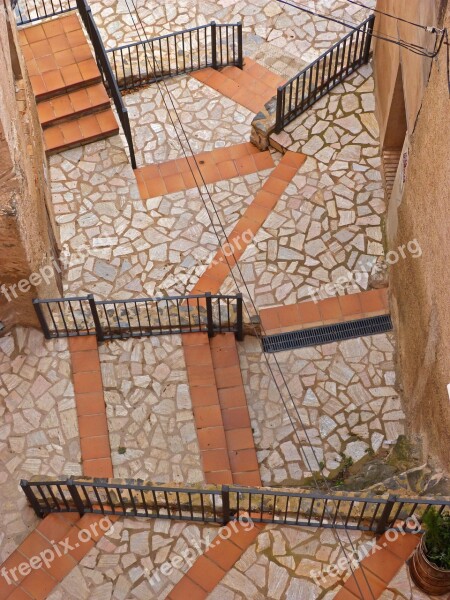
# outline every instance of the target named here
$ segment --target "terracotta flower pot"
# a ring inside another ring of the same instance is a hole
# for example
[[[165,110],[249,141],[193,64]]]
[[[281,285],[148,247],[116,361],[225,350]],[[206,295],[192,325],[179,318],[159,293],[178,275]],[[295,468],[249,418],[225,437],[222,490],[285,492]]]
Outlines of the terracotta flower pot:
[[[425,551],[425,534],[413,555],[409,565],[411,576],[418,587],[423,591],[431,595],[438,596],[450,593],[450,570],[441,569],[432,563],[427,557]]]

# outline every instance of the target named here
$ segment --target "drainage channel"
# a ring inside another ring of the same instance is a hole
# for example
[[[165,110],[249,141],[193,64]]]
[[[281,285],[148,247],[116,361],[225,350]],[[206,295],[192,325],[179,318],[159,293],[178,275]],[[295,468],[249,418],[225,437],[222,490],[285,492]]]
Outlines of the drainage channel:
[[[393,327],[390,315],[382,315],[329,325],[326,325],[302,330],[266,336],[263,339],[263,347],[265,352],[271,353],[318,345],[387,332],[392,330]]]

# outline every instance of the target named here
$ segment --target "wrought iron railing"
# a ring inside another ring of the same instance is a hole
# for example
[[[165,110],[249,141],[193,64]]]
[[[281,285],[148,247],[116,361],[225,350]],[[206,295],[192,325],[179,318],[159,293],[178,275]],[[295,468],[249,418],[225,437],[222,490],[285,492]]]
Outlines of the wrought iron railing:
[[[348,493],[334,493],[281,491],[268,488],[220,487],[191,488],[148,485],[139,481],[116,482],[111,480],[83,478],[79,480],[75,479],[21,481],[21,486],[30,504],[40,518],[50,513],[77,512],[81,515],[88,513],[96,514],[224,523],[237,519],[245,514],[255,522],[285,525],[346,529],[382,533],[388,529],[417,531],[425,515],[433,506],[441,515],[450,513],[450,499],[380,497],[372,497]]]
[[[276,118],[275,132],[279,133],[286,125],[295,119],[362,65],[369,61],[372,35],[375,17],[372,15],[294,77],[278,88],[277,93]]]
[[[204,25],[133,43],[107,50],[117,80],[121,90],[130,90],[163,79],[209,67],[216,69],[224,66],[233,65],[243,68],[242,33],[242,24],[218,24],[212,22]]]
[[[238,340],[243,340],[243,313],[242,296],[212,295],[208,293],[200,295],[174,296],[120,300],[110,300],[96,301],[92,295],[51,299],[34,299],[33,304],[44,335],[47,339],[85,335],[95,335],[99,341],[111,339],[127,339],[131,337],[143,337],[194,332],[206,332],[211,338],[215,333],[234,332]]]
[[[50,17],[68,12],[77,8],[76,0],[20,0],[12,3],[15,12],[17,25],[22,25],[41,20]]]
[[[76,0],[77,7],[93,46],[97,63],[103,79],[105,86],[113,100],[119,120],[120,120],[130,153],[130,161],[133,169],[137,168],[136,162],[131,128],[127,109],[122,98],[118,84],[113,72],[99,31],[95,23],[90,6],[86,0]]]

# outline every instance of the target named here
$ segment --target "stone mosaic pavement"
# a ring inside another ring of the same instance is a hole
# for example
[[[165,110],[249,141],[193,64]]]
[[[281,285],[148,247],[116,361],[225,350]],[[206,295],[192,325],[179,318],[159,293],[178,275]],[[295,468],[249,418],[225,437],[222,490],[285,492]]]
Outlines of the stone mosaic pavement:
[[[191,548],[193,557],[200,555],[219,532],[217,526],[194,525],[181,522],[149,521],[130,518],[117,521],[114,527],[61,583],[47,599],[51,600],[99,598],[115,600],[163,600],[191,565],[185,560],[167,575],[163,575],[160,569],[163,564]],[[319,585],[315,584],[310,571],[321,571],[323,567],[338,560],[343,553],[332,531],[313,528],[268,525],[264,529],[209,596],[209,600],[236,600],[242,598],[261,600],[268,598],[272,600],[307,598],[332,598],[348,574],[344,573],[340,578],[333,579],[329,577],[319,578]],[[372,536],[358,532],[348,532],[355,549],[370,543]],[[341,540],[347,551],[351,548],[347,536],[341,533]]]
[[[36,525],[37,520],[18,485],[20,480],[30,478],[35,475],[81,474],[78,428],[67,340],[45,340],[39,331],[19,327],[0,339],[0,505],[2,509],[0,519],[0,564],[7,557]]]
[[[194,154],[249,141],[250,123],[254,116],[250,111],[189,76],[185,75],[165,82],[173,98]],[[174,127],[162,102],[160,93],[156,85],[152,85],[124,96],[125,103],[128,108],[138,166],[148,165],[166,161],[184,156],[177,134],[181,137],[186,154],[191,155],[177,119]],[[161,85],[161,91],[166,94],[165,86]],[[171,101],[167,99],[168,107],[172,109]]]
[[[256,338],[248,336],[238,346],[243,377],[263,485],[289,485],[311,475],[307,464],[315,471],[319,471],[319,462],[326,477],[340,470],[346,456],[355,463],[394,443],[399,435],[404,433],[404,415],[399,397],[394,388],[395,380],[393,334],[378,335],[276,354],[276,359],[285,377],[294,401],[298,409],[314,451],[307,447],[306,436],[292,406],[288,392],[283,388],[274,356],[268,354],[268,361],[283,392],[283,397],[293,418],[300,440],[304,445],[303,451],[299,450],[298,442]]]
[[[276,137],[286,148],[306,154],[308,158],[241,259],[239,264],[250,293],[259,308],[281,304],[294,304],[317,291],[318,297],[328,297],[323,286],[340,278],[354,284],[353,291],[367,289],[368,275],[377,259],[384,254],[383,243],[383,216],[386,209],[380,167],[378,129],[374,114],[373,80],[370,66],[364,66],[343,85],[339,86],[301,117],[289,125],[286,131]],[[230,276],[221,289],[224,294],[233,286]]]
[[[200,483],[204,480],[186,371],[180,335],[107,342],[99,348],[114,472],[115,477],[144,479],[159,483]]]
[[[244,40],[244,53],[278,73],[289,78],[294,75],[307,63],[311,62],[349,31],[345,26],[319,18],[269,0],[255,0],[251,3],[240,0],[226,0],[198,2],[194,0],[183,0],[179,2],[162,4],[152,0],[137,0],[135,4],[140,18],[144,24],[146,37],[154,37],[175,31],[208,23],[215,19],[218,23],[228,23],[243,22]],[[110,48],[139,40],[125,0],[103,0],[91,4],[96,23],[100,30],[105,46]],[[368,10],[350,4],[342,0],[319,0],[302,4],[322,13],[350,23],[358,24],[368,17]],[[366,0],[365,5],[374,6],[376,0]]]
[[[53,201],[62,239],[73,259],[65,278],[64,285],[71,295],[95,294],[98,299],[175,294],[182,294],[192,289],[212,259],[218,247],[215,229],[223,240],[223,234],[211,203],[207,201],[208,212],[197,189],[190,190],[144,201],[140,199],[136,182],[119,137],[106,140],[61,153],[50,158]],[[257,173],[222,181],[208,187],[213,191],[214,206],[228,234],[271,172],[269,169]],[[89,254],[88,259],[76,257],[80,247],[87,247]],[[274,152],[274,158],[278,161],[279,154]]]

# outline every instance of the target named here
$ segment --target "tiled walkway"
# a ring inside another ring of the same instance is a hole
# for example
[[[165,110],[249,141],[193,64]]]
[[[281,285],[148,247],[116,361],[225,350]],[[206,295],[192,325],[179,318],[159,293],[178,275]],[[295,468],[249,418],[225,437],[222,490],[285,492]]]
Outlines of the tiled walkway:
[[[322,300],[303,302],[295,304],[260,309],[261,322],[265,333],[280,333],[303,329],[322,325],[326,325],[381,315],[389,313],[388,289],[381,289],[332,297]]]
[[[38,103],[38,114],[44,130],[44,136],[47,153],[56,152],[117,134],[119,130],[97,65],[76,12],[21,29],[19,35],[33,91]]]
[[[97,341],[95,336],[69,337],[69,346],[71,357],[76,405],[77,409],[83,471],[86,476],[103,478],[113,477],[112,463],[107,419]]]
[[[205,600],[217,586],[226,574],[240,558],[241,556],[254,541],[264,526],[255,523],[251,529],[240,523],[235,523],[227,526],[226,536],[222,530],[223,538],[216,537],[211,545],[202,556],[198,558],[194,564],[168,595],[167,600]]]
[[[284,83],[284,79],[248,57],[245,57],[243,70],[232,66],[226,67],[218,71],[211,68],[201,70],[193,73],[191,76],[200,81],[253,112],[258,113],[271,98],[276,95],[277,87]]]
[[[107,528],[98,526],[104,517],[100,515],[86,515],[80,518],[77,513],[61,514],[51,514],[41,521],[36,529],[32,532],[3,564],[0,568],[5,570],[7,576],[0,577],[0,600],[45,600],[51,593],[92,549],[96,543],[106,532]],[[113,516],[108,518],[111,524],[118,519]],[[55,551],[55,542],[58,546],[58,552]],[[44,555],[48,562],[43,561]],[[85,532],[81,538],[81,531]]]
[[[232,231],[228,236],[229,248],[218,251],[204,275],[202,275],[192,291],[193,295],[206,292],[217,293],[229,274],[229,265],[234,266],[249,245],[252,237],[257,233],[272,211],[297,171],[304,162],[306,157],[299,153],[287,152],[282,158],[262,187],[256,194],[252,202],[245,211]],[[244,236],[247,233],[250,240]]]
[[[195,155],[195,160],[190,157],[177,159],[158,164],[154,164],[136,169],[135,172],[142,200],[163,195],[190,189],[203,185],[203,181],[208,184],[272,168],[275,166],[269,151],[261,152],[250,142],[226,147]],[[196,163],[200,166],[197,169]]]
[[[360,565],[347,580],[335,597],[335,600],[378,600],[389,586],[391,581],[400,570],[420,542],[421,536],[410,534],[399,535],[395,541],[390,540],[384,533],[377,541],[378,550],[370,554],[361,561]]]

